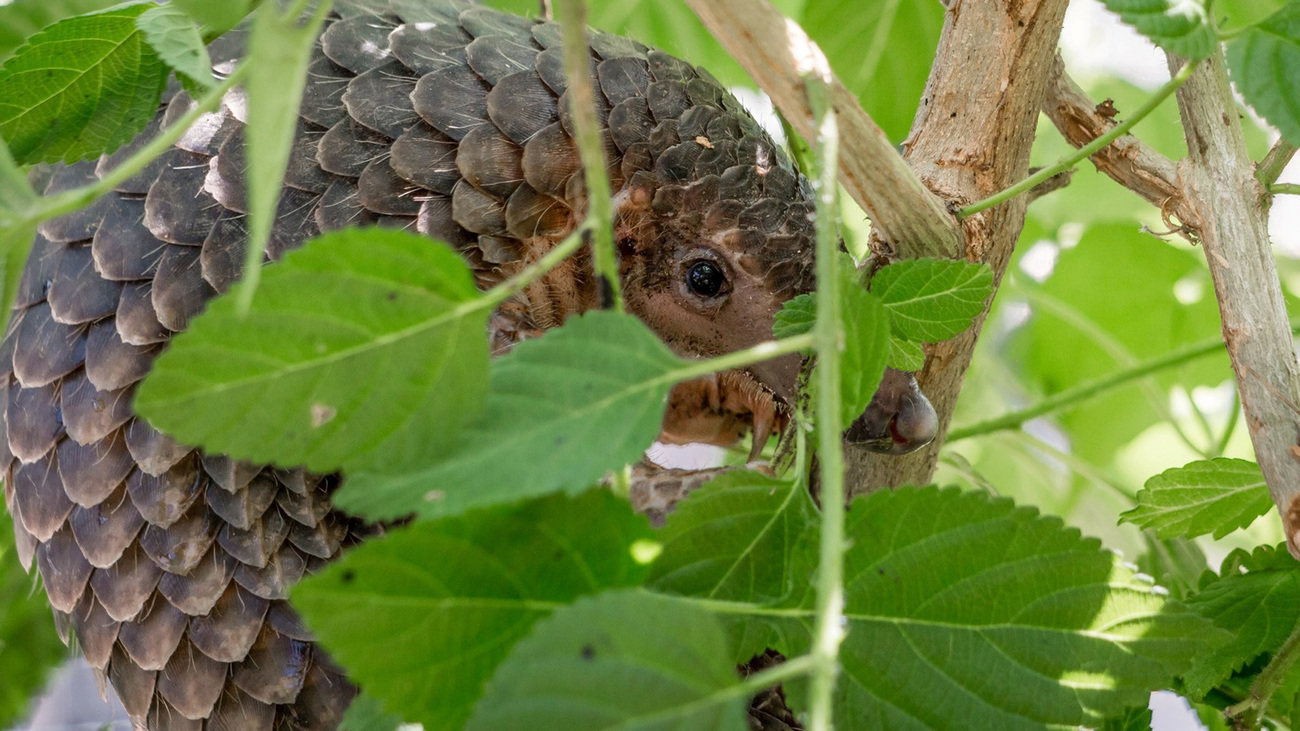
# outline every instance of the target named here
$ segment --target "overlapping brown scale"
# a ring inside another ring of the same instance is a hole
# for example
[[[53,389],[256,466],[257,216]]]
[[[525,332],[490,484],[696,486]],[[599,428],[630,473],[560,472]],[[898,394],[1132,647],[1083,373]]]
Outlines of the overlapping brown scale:
[[[187,718],[169,702],[160,697],[156,697],[152,707],[148,710],[147,721],[148,728],[158,731],[203,731],[203,721]]]
[[[184,575],[165,572],[157,582],[157,591],[179,609],[192,617],[204,616],[211,611],[232,580],[236,563],[222,548],[214,546],[192,570]]]
[[[450,196],[429,196],[422,204],[417,220],[417,232],[445,242],[458,250],[463,251],[477,243],[478,237],[467,231],[455,220],[453,200]]]
[[[191,456],[182,460],[162,474],[154,475],[139,470],[132,473],[126,481],[127,490],[136,507],[150,524],[159,528],[167,528],[182,519],[206,489],[204,474],[200,471],[197,457]]]
[[[156,238],[169,243],[199,246],[207,236],[221,209],[220,204],[203,188],[208,172],[209,157],[179,150],[172,154],[171,163],[159,176],[150,189],[146,198],[144,223]]]
[[[305,241],[318,235],[320,230],[315,217],[315,212],[321,199],[320,195],[286,186],[281,192],[266,248],[266,256],[272,261],[278,261],[285,253],[302,245]]]
[[[214,481],[208,484],[205,495],[206,502],[216,515],[235,528],[241,530],[248,530],[276,499],[280,487],[271,475],[260,475],[252,480],[246,487],[235,491],[227,491]],[[284,494],[292,494],[284,490]]]
[[[36,559],[51,607],[70,614],[78,603],[93,572],[101,570],[94,569],[81,552],[70,528],[65,526],[40,544],[36,551]]]
[[[390,49],[394,57],[411,70],[422,75],[455,65],[465,64],[465,47],[473,39],[457,25],[451,23],[408,22],[390,33],[389,39]]]
[[[196,648],[209,657],[223,662],[234,663],[244,660],[257,639],[270,603],[232,582],[227,587],[210,611],[190,620],[189,638]]]
[[[63,527],[74,506],[65,493],[58,471],[56,454],[52,451],[43,458],[35,462],[19,465],[13,472],[14,501],[22,513],[24,529],[43,543],[50,541],[52,536]]]
[[[571,103],[567,91],[558,98],[557,109],[560,123],[566,133],[572,137],[575,133],[575,128],[573,123]],[[603,94],[595,94],[596,116],[598,122],[602,128],[606,127],[608,115],[611,109],[611,105]]]
[[[390,162],[393,169],[401,178],[428,191],[450,195],[461,174],[457,164],[459,143],[420,120],[401,134],[392,144]]]
[[[152,282],[151,301],[159,323],[173,332],[184,330],[190,319],[201,311],[206,303],[216,292],[208,282],[203,279],[201,264],[201,250],[193,246],[168,245],[159,260],[156,274]]]
[[[239,689],[227,686],[218,702],[216,707],[206,723],[206,728],[210,731],[271,731],[276,721],[276,706],[258,701]]]
[[[390,139],[349,118],[340,121],[328,130],[318,143],[317,160],[321,168],[327,172],[356,179],[370,163],[387,155],[389,151]]]
[[[509,234],[517,239],[526,239],[537,236],[550,237],[561,237],[572,229],[575,223],[572,212],[564,201],[552,196],[540,193],[527,185],[522,185],[510,196],[506,206],[506,223]],[[493,262],[501,255],[494,251],[489,259],[489,252],[485,251],[485,258]]]
[[[38,234],[35,238],[15,296],[13,305],[17,316],[24,309],[45,299],[46,292],[50,285],[64,253],[68,248],[66,244],[52,241]]]
[[[38,227],[38,233],[52,241],[66,243],[90,240],[106,207],[112,204],[110,198],[102,198],[92,204],[72,213],[41,223]],[[55,170],[45,190],[46,195],[51,196],[70,191],[98,181],[95,172],[96,162],[91,160],[60,167]]]
[[[102,671],[107,667],[119,633],[120,623],[112,619],[99,603],[92,592],[84,592],[81,601],[72,614],[72,619],[79,645],[83,655],[92,668]]]
[[[79,444],[88,445],[102,440],[131,418],[131,387],[114,391],[100,391],[90,383],[84,372],[80,372],[64,380],[60,401],[65,429],[69,437]]]
[[[111,153],[100,158],[95,164],[95,177],[102,178],[125,161],[134,155],[158,134],[164,118],[159,114],[151,120],[144,130],[129,142]],[[149,186],[163,169],[167,162],[162,155],[147,164],[143,169],[126,180],[113,186],[116,192],[137,195],[146,195]],[[162,103],[164,107],[171,98],[165,98]]]
[[[620,57],[634,57],[643,60],[648,50],[647,46],[627,37],[601,32],[594,32],[589,34],[589,44],[592,50],[603,59],[608,59]]]
[[[467,67],[452,66],[421,77],[411,97],[415,110],[424,121],[453,139],[460,140],[472,129],[486,123],[487,119],[486,97],[490,87],[473,71]]]
[[[224,210],[200,250],[200,269],[202,278],[218,293],[225,293],[239,278],[243,269],[247,240],[247,219],[245,214]]]
[[[357,182],[358,200],[366,209],[379,214],[397,216],[413,216],[418,214],[420,206],[419,194],[423,191],[410,184],[396,173],[391,165],[388,157],[375,160],[363,170]]]
[[[178,648],[187,628],[190,618],[160,595],[155,594],[138,619],[121,625],[117,636],[126,653],[134,663],[144,670],[163,670]]]
[[[523,17],[505,13],[482,6],[473,6],[460,13],[458,18],[461,25],[470,35],[477,39],[486,36],[501,36],[519,41],[531,38],[532,21]]]
[[[32,463],[50,453],[62,431],[62,426],[59,412],[57,382],[34,388],[24,388],[16,382],[10,384],[6,412],[7,433],[9,450],[23,463]]]
[[[457,168],[466,181],[482,191],[499,198],[508,198],[523,182],[522,161],[523,149],[491,126],[484,126],[471,131],[460,144],[456,156]]]
[[[84,361],[85,351],[84,339],[77,327],[59,323],[54,318],[51,305],[47,302],[41,302],[25,310],[17,327],[14,343],[13,373],[24,386],[39,387],[53,382],[70,372]]]
[[[358,75],[350,81],[342,99],[352,119],[370,129],[392,138],[396,138],[419,118],[409,98],[419,78],[400,61],[390,61]]]
[[[347,117],[347,113],[341,101],[353,74],[329,59],[318,47],[307,69],[303,97],[299,113],[305,119],[324,128],[330,127]]]
[[[108,675],[126,711],[132,718],[143,719],[150,711],[156,686],[157,672],[141,670],[127,655],[120,645],[116,645],[109,662]]]
[[[523,145],[542,129],[558,120],[559,112],[557,106],[558,101],[554,93],[531,68],[508,76],[498,82],[488,94],[486,100],[487,114],[495,126],[507,137],[519,145]]]
[[[559,123],[553,123],[540,131],[524,146],[523,169],[526,182],[536,191],[558,197],[563,197],[568,182],[581,168],[581,158],[571,137],[564,131]]]
[[[315,214],[315,220],[321,230],[334,230],[350,226],[363,226],[373,224],[376,220],[376,214],[365,209],[360,203],[355,181],[339,178],[334,181],[319,201]]]
[[[330,513],[320,522],[310,527],[299,522],[290,522],[287,540],[305,554],[326,560],[337,554],[348,531],[346,523],[335,514]]]
[[[356,692],[354,688],[339,670],[328,667],[318,650],[315,655],[291,712],[296,723],[307,729],[333,729],[338,727]]]
[[[689,82],[697,77],[694,67],[684,61],[662,51],[656,49],[647,51],[646,56],[649,69],[655,81],[672,81]]]
[[[125,343],[135,346],[147,346],[165,342],[170,336],[170,331],[160,322],[153,303],[152,282],[130,282],[123,287],[113,324],[120,339]]]
[[[218,533],[217,542],[228,554],[242,564],[260,568],[268,565],[283,543],[288,533],[289,524],[279,510],[268,510],[246,529],[241,529],[229,524],[223,525]]]
[[[557,95],[563,94],[567,87],[567,77],[562,46],[549,47],[537,55],[535,62],[535,71],[546,86]],[[550,26],[550,23],[540,27]]]
[[[614,142],[620,152],[624,152],[634,145],[640,143],[647,139],[655,127],[646,99],[642,97],[631,97],[620,102],[611,109],[608,119],[609,131]]]
[[[91,248],[95,269],[104,279],[126,281],[147,279],[152,277],[159,257],[165,244],[155,238],[143,224],[145,202],[141,199],[121,197],[108,207],[93,237]]]
[[[82,445],[70,439],[59,442],[57,450],[59,471],[64,483],[65,492],[73,502],[88,508],[103,504],[123,482],[135,466],[134,461],[126,447],[124,433],[120,430],[106,438],[93,443]]]
[[[88,561],[97,568],[106,568],[116,563],[139,534],[146,523],[126,493],[124,486],[120,485],[101,501],[89,507],[76,506],[68,519],[74,537]]]
[[[608,58],[597,65],[597,74],[600,90],[611,105],[616,105],[630,98],[644,98],[651,81],[647,62],[638,58],[626,56],[620,57]]]
[[[212,481],[222,489],[232,493],[242,490],[256,477],[264,470],[261,466],[232,459],[224,455],[203,454],[201,458],[203,469],[208,474]]]
[[[331,23],[321,36],[320,42],[325,55],[337,65],[356,74],[363,73],[381,64],[389,57],[388,36],[397,27],[397,23],[385,17],[370,15],[360,15]]]
[[[491,85],[495,85],[509,75],[533,69],[539,49],[531,44],[531,34],[525,37],[492,35],[478,37],[465,47],[466,62],[470,68]]]
[[[270,600],[283,600],[288,598],[289,587],[298,582],[308,569],[308,560],[297,549],[290,545],[282,545],[280,550],[270,557],[265,566],[256,566],[249,564],[240,564],[235,568],[234,578],[241,586],[258,596]]]
[[[139,538],[139,544],[157,566],[169,573],[187,574],[202,560],[215,540],[219,522],[205,504],[199,502],[192,506],[186,514],[169,526],[147,525]]]
[[[147,475],[159,476],[170,470],[192,452],[191,448],[180,444],[170,437],[154,429],[141,419],[137,418],[130,422],[125,431],[127,446],[139,469]]]
[[[157,678],[157,694],[182,716],[192,720],[201,720],[207,717],[215,706],[223,690],[229,665],[213,659],[196,649],[188,639],[182,639],[167,663],[159,672]]]

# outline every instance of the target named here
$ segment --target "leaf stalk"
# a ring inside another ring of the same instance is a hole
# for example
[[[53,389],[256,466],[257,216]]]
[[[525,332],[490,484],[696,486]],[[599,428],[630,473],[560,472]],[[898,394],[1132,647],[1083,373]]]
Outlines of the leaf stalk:
[[[1277,690],[1300,657],[1300,624],[1298,624],[1251,685],[1248,698],[1224,710],[1225,715],[1238,720],[1237,728],[1259,728],[1261,720],[1272,696]]]

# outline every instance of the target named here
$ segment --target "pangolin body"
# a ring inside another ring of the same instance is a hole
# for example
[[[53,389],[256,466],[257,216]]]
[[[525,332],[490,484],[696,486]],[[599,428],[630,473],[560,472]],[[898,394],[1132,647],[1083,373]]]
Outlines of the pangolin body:
[[[288,587],[364,536],[366,527],[329,507],[337,478],[243,463],[178,444],[132,414],[132,393],[170,337],[239,277],[245,242],[245,104],[232,92],[219,112],[202,118],[167,155],[87,209],[40,226],[0,355],[6,438],[0,440],[5,493],[23,565],[39,567],[62,636],[75,637],[91,666],[112,684],[136,725],[157,729],[334,728],[352,698],[353,688],[307,633],[286,601]],[[316,46],[268,255],[272,261],[322,231],[357,225],[396,226],[446,241],[461,251],[484,287],[511,275],[573,228],[585,205],[578,156],[569,133],[559,27],[449,0],[340,0]],[[777,301],[811,288],[811,222],[806,183],[736,101],[710,76],[673,57],[613,35],[592,35],[593,70],[611,177],[620,201],[620,246],[636,247],[635,239],[688,239],[706,230],[738,254],[733,263],[765,282]],[[580,256],[505,306],[492,321],[500,347],[597,303],[597,291]],[[120,152],[54,170],[46,192],[66,191],[105,173],[193,104],[185,93],[172,90],[150,128]],[[637,287],[671,287],[668,258],[627,274],[631,301]],[[238,32],[213,46],[214,64],[226,72],[239,52]]]

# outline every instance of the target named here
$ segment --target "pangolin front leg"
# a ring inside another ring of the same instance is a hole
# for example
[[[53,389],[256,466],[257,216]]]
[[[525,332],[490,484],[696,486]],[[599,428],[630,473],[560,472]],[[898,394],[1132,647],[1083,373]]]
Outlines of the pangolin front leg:
[[[76,637],[90,665],[115,687],[132,719],[142,728],[335,728],[354,692],[286,603],[288,586],[366,536],[367,527],[329,507],[338,478],[239,462],[178,444],[133,415],[132,393],[170,337],[239,277],[246,237],[245,103],[235,92],[217,113],[205,116],[162,158],[91,207],[41,226],[15,302],[13,318],[0,352],[5,439],[0,440],[0,465],[21,561],[39,568],[61,634]],[[451,1],[339,0],[314,53],[268,255],[272,262],[319,232],[349,226],[386,226],[410,229],[458,248],[484,288],[522,269],[575,227],[586,205],[566,104],[558,26]],[[617,196],[617,234],[628,306],[681,355],[706,358],[769,339],[773,315],[784,300],[813,287],[811,204],[806,183],[779,149],[715,79],[677,59],[615,35],[592,36],[593,68],[609,170]],[[679,390],[665,428],[667,438],[732,442],[748,429],[769,430],[785,417],[800,363],[797,357],[719,376],[714,394],[699,401],[694,384]],[[494,351],[598,304],[588,260],[579,255],[506,304],[492,320]],[[148,130],[120,152],[55,170],[46,192],[55,193],[100,177],[193,104],[174,87]],[[897,419],[886,404],[874,419],[900,450],[925,438],[924,429],[888,427]],[[243,38],[232,32],[211,49],[218,71],[229,71]],[[925,424],[909,411],[906,424]]]

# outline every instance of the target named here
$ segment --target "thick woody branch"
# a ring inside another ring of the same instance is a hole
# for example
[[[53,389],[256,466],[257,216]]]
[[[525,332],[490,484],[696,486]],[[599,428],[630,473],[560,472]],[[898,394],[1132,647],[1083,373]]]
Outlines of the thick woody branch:
[[[875,229],[897,257],[959,257],[963,250],[960,226],[943,201],[924,186],[848,89],[835,78],[830,85],[830,100],[839,120],[841,146],[840,181],[871,218]],[[743,65],[805,140],[815,137],[813,118],[802,76],[824,63],[821,52],[798,25],[781,14],[768,0],[686,0],[717,40]]]
[[[1297,361],[1281,288],[1268,236],[1264,189],[1256,178],[1246,148],[1221,54],[1217,54],[1200,66],[1177,95],[1190,157],[1179,168],[1190,203],[1203,213],[1200,237],[1212,276],[1221,313],[1222,333],[1232,362],[1244,415],[1259,465],[1282,516],[1289,550],[1300,558],[1300,448],[1297,444],[1300,420],[1300,365]],[[1170,58],[1171,67],[1181,66],[1181,60]]]
[[[1038,113],[1044,97],[1066,6],[1066,0],[1002,0],[995,2],[949,2],[937,54],[906,149],[906,159],[925,185],[946,199],[966,203],[983,200],[1026,177]],[[927,348],[927,363],[917,380],[939,414],[939,437],[932,444],[911,455],[900,457],[876,455],[857,448],[848,451],[848,471],[851,488],[859,492],[887,485],[925,484],[929,482],[982,324],[982,318],[966,332],[953,339]],[[964,219],[965,258],[990,264],[999,282],[1024,223],[1026,196],[1018,197]]]
[[[1195,212],[1189,207],[1180,187],[1175,164],[1130,134],[1122,136],[1090,158],[1098,170],[1159,208],[1166,220],[1176,219],[1179,225],[1193,228],[1197,227]],[[1042,110],[1066,140],[1077,149],[1106,133],[1114,125],[1113,112],[1102,113],[1065,71],[1063,62],[1058,53],[1054,59]]]

